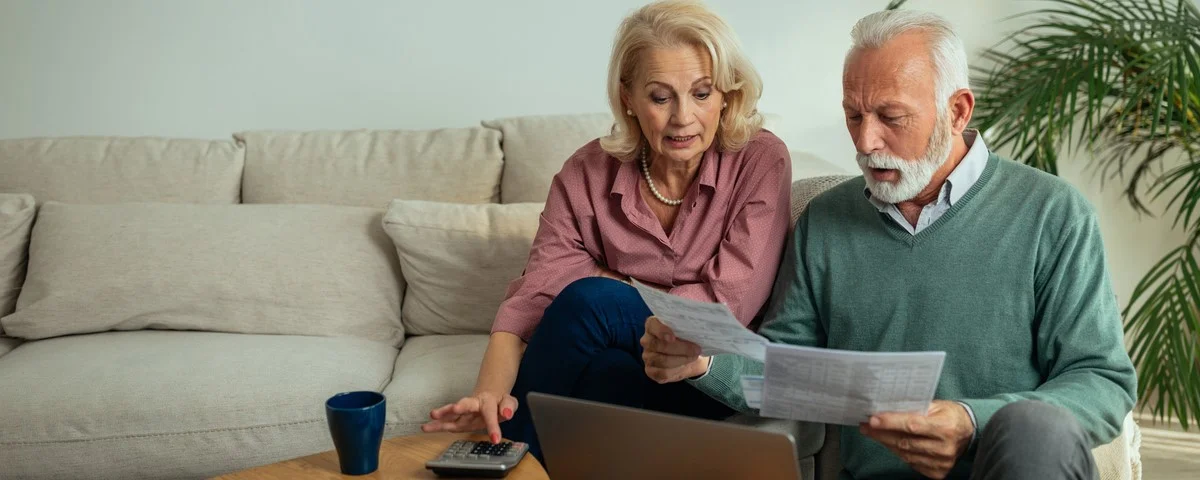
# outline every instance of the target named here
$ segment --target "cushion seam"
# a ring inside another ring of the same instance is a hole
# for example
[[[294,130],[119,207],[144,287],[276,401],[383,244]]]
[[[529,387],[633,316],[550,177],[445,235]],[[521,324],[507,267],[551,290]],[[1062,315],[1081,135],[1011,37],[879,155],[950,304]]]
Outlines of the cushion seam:
[[[468,227],[457,228],[453,227],[445,227],[425,224],[403,223],[392,221],[384,221],[385,225],[387,225],[404,228],[408,228],[420,230],[430,230],[434,231],[467,234],[480,237],[488,237],[497,235],[497,233],[492,231],[482,231]]]
[[[0,441],[0,445],[16,446],[25,445],[34,445],[64,443],[76,443],[139,438],[147,438],[164,437],[210,433],[260,429],[309,424],[324,421],[320,419],[307,420],[272,424],[212,429],[164,433],[138,434],[122,435],[103,437],[80,439],[35,441],[29,442],[8,442]]]
[[[300,425],[322,422],[323,419],[308,420],[264,425],[258,425],[243,427],[230,427],[226,428],[165,433],[124,435],[83,439],[34,441],[30,442],[8,442],[0,441],[0,445],[11,446],[23,446],[68,443],[79,443],[130,439],[163,437],[235,431],[249,430]],[[385,427],[420,425],[422,422],[386,422]]]

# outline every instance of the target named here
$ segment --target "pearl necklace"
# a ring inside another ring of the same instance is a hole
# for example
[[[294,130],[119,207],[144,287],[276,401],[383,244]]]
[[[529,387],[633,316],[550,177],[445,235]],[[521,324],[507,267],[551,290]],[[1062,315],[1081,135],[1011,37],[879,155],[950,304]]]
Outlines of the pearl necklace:
[[[656,199],[665,204],[672,206],[677,206],[683,203],[683,199],[669,199],[664,197],[657,189],[651,177],[647,161],[647,148],[643,147],[640,161],[641,169],[650,191]]]

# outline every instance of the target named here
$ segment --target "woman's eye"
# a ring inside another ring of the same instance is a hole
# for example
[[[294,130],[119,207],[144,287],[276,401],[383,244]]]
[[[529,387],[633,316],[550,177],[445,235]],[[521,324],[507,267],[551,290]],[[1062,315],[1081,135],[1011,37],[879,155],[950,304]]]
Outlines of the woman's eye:
[[[651,96],[651,99],[654,103],[659,104],[663,104],[665,103],[670,99],[666,97],[655,96]]]
[[[708,98],[710,96],[710,92],[700,92],[696,94],[695,93],[695,97],[700,100],[704,100]]]

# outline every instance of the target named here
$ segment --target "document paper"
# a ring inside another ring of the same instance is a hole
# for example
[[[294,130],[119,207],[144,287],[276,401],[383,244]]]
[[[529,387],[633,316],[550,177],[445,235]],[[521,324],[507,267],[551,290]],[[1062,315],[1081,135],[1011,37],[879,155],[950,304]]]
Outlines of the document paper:
[[[769,417],[855,426],[868,420],[871,415],[886,412],[925,412],[933,398],[943,365],[945,352],[872,353],[771,344],[766,347],[766,356],[760,414]]]
[[[702,351],[701,355],[711,355],[723,353],[740,355],[761,361],[765,360],[765,349],[768,341],[742,325],[725,304],[695,301],[657,290],[634,279],[633,284],[652,313],[680,338],[695,343],[701,347]]]
[[[764,378],[761,376],[744,375],[740,378],[743,391],[744,398],[748,407],[755,409],[760,409],[762,401]]]

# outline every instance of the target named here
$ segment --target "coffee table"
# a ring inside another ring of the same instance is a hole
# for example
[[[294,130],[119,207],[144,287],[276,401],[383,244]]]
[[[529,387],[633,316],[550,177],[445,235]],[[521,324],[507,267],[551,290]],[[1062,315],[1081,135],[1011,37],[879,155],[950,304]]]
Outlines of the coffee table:
[[[340,473],[336,451],[329,451],[291,460],[241,471],[218,477],[219,480],[329,479],[434,479],[438,477],[425,468],[425,463],[438,455],[454,441],[462,439],[481,441],[488,439],[484,434],[421,434],[385,439],[380,450],[379,470],[371,474],[359,476],[347,476]],[[549,480],[548,474],[532,455],[526,455],[519,465],[505,477],[512,480]]]

